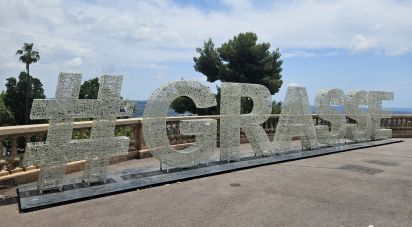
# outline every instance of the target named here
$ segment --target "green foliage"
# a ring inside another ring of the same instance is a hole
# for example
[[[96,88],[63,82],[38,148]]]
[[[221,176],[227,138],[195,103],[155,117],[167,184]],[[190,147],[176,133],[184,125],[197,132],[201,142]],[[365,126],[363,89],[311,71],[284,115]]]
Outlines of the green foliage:
[[[20,55],[20,56],[19,60],[24,63],[26,64],[26,73],[30,76],[29,69],[30,64],[38,62],[40,60],[40,56],[38,51],[34,51],[33,48],[33,43],[24,43],[22,49],[16,51],[16,55]]]
[[[272,104],[272,112],[270,113],[275,114],[279,114],[281,113],[282,103],[283,102],[279,102],[273,101]]]
[[[198,47],[196,50],[200,55],[199,57],[194,57],[193,59],[195,63],[194,67],[196,71],[200,72],[206,76],[208,82],[214,82],[221,79],[222,76],[225,72],[226,67],[225,67],[213,42],[211,38],[206,42],[205,40],[203,49]]]
[[[132,132],[133,128],[130,126],[116,126],[115,129],[115,136],[126,136],[130,138],[132,136]],[[74,130],[72,135],[72,139],[76,140],[83,139],[89,139],[90,137],[91,129],[86,129],[88,130]]]
[[[126,136],[130,138],[131,137],[133,128],[130,126],[118,126],[117,128],[116,126],[115,132],[115,136]]]
[[[192,113],[196,113],[197,111],[197,109],[194,102],[188,97],[184,96],[183,96],[174,100],[171,105],[171,109],[172,107],[177,113],[182,114],[186,112],[187,111]]]
[[[82,99],[97,99],[98,95],[99,85],[99,80],[97,77],[86,81],[81,85],[80,90],[79,98]]]
[[[44,99],[45,97],[44,93],[43,86],[40,80],[31,76],[25,72],[21,72],[17,81],[15,77],[7,78],[6,89],[4,100],[6,107],[10,110],[14,117],[16,124],[20,125],[23,124],[38,123],[41,121],[30,121],[29,117],[30,115],[30,110],[34,99]]]
[[[254,33],[249,32],[242,33],[225,43],[219,48],[215,48],[211,39],[204,43],[203,47],[196,50],[200,55],[199,57],[193,57],[195,63],[194,67],[196,71],[200,72],[207,77],[207,81],[212,82],[219,80],[223,82],[252,83],[265,85],[270,91],[272,95],[278,92],[282,84],[281,76],[283,60],[280,60],[281,55],[278,48],[274,51],[269,51],[270,43],[263,43],[257,44],[258,36]]]
[[[219,105],[214,107],[198,109],[195,104],[189,97],[183,96],[176,99],[172,102],[171,106],[177,113],[182,114],[186,112],[190,112],[194,114],[203,115],[214,115],[219,114],[220,110],[219,112],[220,107]],[[217,94],[215,94],[215,97],[218,103],[220,103],[220,89],[221,88],[217,87]]]
[[[8,78],[6,85],[7,89],[4,101],[8,109],[13,113],[16,124],[27,124],[31,123],[29,118],[30,114],[30,109],[34,98],[45,98],[43,89],[42,84],[39,79],[30,76],[30,64],[38,62],[40,60],[40,56],[38,51],[33,50],[33,43],[24,43],[22,49],[16,51],[16,55],[20,55],[19,60],[26,64],[26,72],[21,72],[19,77],[19,81],[17,82],[16,78],[12,77]]]
[[[98,95],[99,85],[99,80],[97,77],[92,79],[84,81],[80,88],[79,97],[79,99],[97,99]],[[83,139],[84,136],[78,133],[74,133],[73,136],[74,139]],[[87,121],[94,120],[91,118],[78,118],[74,120],[78,122],[81,121]],[[88,134],[86,138],[90,137],[89,136]]]
[[[15,123],[13,114],[10,111],[6,106],[4,101],[6,96],[7,95],[3,92],[1,92],[0,97],[0,126],[5,126],[14,125]]]
[[[86,130],[83,132],[79,130],[73,130],[72,137],[73,140],[86,139],[90,138],[90,130]]]
[[[250,98],[246,97],[241,97],[241,114],[247,114],[251,112],[253,108],[253,102]]]
[[[272,95],[278,92],[283,82],[281,79],[282,65],[283,61],[280,59],[281,55],[278,48],[274,51],[269,51],[270,43],[257,43],[258,36],[254,33],[249,32],[242,33],[217,48],[211,39],[204,42],[204,47],[195,49],[201,55],[193,58],[194,62],[194,69],[206,76],[208,82],[216,82],[214,81],[228,82],[262,84],[268,88]],[[218,99],[218,106],[214,108],[210,108],[202,110],[196,108],[193,102],[188,97],[181,97],[174,101],[171,106],[177,113],[183,113],[186,111],[201,115],[206,114],[219,114],[220,100],[220,87],[216,96]],[[247,113],[251,112],[254,103],[248,98],[242,96],[241,103],[241,113]]]

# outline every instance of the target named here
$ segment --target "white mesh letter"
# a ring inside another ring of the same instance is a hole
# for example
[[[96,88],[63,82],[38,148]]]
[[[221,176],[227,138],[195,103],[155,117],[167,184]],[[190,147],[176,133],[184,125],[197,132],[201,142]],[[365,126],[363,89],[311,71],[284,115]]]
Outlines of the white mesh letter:
[[[338,89],[322,89],[317,95],[315,101],[315,109],[320,118],[325,120],[330,123],[330,132],[328,126],[322,125],[315,126],[318,142],[329,145],[334,145],[344,143],[345,130],[346,124],[346,118],[344,114],[332,108],[331,105],[344,105],[346,96],[342,90]]]
[[[370,140],[370,117],[368,113],[359,109],[359,105],[367,105],[367,92],[363,90],[358,91],[353,91],[348,93],[345,104],[345,111],[347,116],[352,119],[356,121],[357,125],[350,124],[347,128],[346,134],[346,138],[354,141],[359,142]]]
[[[371,125],[371,139],[374,140],[383,139],[387,139],[392,137],[392,130],[390,129],[381,129],[380,126],[381,118],[389,118],[391,117],[391,113],[386,111],[382,111],[382,100],[393,100],[394,98],[394,93],[392,92],[376,91],[369,91],[368,94],[368,107],[370,115]]]
[[[184,134],[196,135],[196,142],[189,148],[182,150],[176,150],[170,145],[166,130],[166,116],[170,105],[177,97],[186,96],[193,100],[197,107],[204,108],[215,106],[216,102],[215,98],[208,87],[196,81],[176,81],[163,85],[154,91],[147,103],[144,111],[143,126],[143,133],[144,139],[153,156],[162,163],[172,167],[188,167],[196,165],[202,162],[207,162],[208,157],[212,154],[216,142],[216,130],[217,126],[216,121],[212,119],[194,120],[181,121],[181,129]]]
[[[107,167],[111,155],[123,153],[128,153],[129,137],[114,137],[114,130],[116,117],[123,116],[130,116],[132,112],[132,102],[120,99],[120,94],[122,77],[118,76],[105,76],[101,77],[99,89],[98,99],[78,99],[81,82],[81,74],[60,73],[55,98],[55,99],[34,100],[31,112],[31,119],[50,119],[50,123],[46,142],[28,143],[23,162],[24,166],[35,164],[40,165],[41,169],[38,188],[41,193],[46,190],[57,189],[62,190],[65,171],[67,162],[86,159],[86,165],[83,180],[87,183],[101,182],[106,180],[107,172]],[[90,139],[76,140],[72,140],[73,124],[75,118],[90,118],[94,118]]]
[[[310,110],[306,88],[297,86],[289,86],[286,94],[281,113],[274,137],[273,144],[274,152],[279,153],[279,152],[289,150],[291,141],[293,137],[300,137],[302,146],[305,149],[316,149],[318,145],[314,124]]]
[[[255,153],[261,155],[266,155],[271,153],[271,147],[269,143],[268,137],[264,130],[260,124],[264,123],[269,117],[271,110],[271,95],[269,91],[265,86],[258,84],[236,83],[222,83],[221,92],[221,105],[220,112],[221,116],[220,121],[220,159],[228,161],[233,160],[239,160],[240,128],[241,128],[248,138]],[[250,114],[241,114],[241,97],[248,97],[252,99],[253,103],[253,108]]]

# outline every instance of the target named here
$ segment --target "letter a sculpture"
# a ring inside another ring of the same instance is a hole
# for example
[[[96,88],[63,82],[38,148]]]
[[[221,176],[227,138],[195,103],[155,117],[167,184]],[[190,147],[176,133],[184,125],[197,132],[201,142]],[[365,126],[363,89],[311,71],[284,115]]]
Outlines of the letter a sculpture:
[[[41,170],[38,185],[39,192],[55,189],[62,190],[65,171],[68,162],[85,159],[86,163],[83,178],[83,182],[87,184],[101,182],[105,182],[107,175],[107,169],[111,155],[127,152],[129,143],[129,137],[114,137],[115,122],[117,117],[132,115],[133,105],[130,101],[121,100],[120,94],[122,78],[121,76],[102,76],[100,80],[98,99],[78,99],[81,82],[81,74],[60,73],[55,96],[55,99],[34,100],[31,112],[31,119],[50,119],[48,132],[46,141],[42,142],[28,143],[23,163],[25,166],[32,165],[39,165]],[[73,127],[75,118],[94,118],[91,133],[90,139],[72,140]]]

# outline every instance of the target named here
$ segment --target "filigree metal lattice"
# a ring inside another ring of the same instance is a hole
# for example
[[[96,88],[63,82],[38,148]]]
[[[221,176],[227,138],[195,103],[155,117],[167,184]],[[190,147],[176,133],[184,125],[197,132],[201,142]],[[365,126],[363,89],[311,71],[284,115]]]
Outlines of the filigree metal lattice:
[[[273,142],[274,153],[277,153],[289,150],[291,143],[293,137],[300,137],[302,146],[305,149],[314,149],[318,148],[318,144],[313,120],[305,87],[293,86],[289,86],[286,93],[285,100],[282,106],[281,114],[279,118],[279,122],[277,127]]]
[[[344,138],[359,142],[387,138],[391,137],[391,130],[380,128],[380,118],[391,116],[382,110],[382,100],[393,100],[393,92],[367,91],[350,92],[346,97],[341,89],[325,89],[319,92],[316,98],[315,105],[319,117],[329,122],[331,126],[314,126],[313,120],[305,87],[293,86],[288,87],[274,138],[272,143],[261,125],[269,118],[272,105],[270,92],[265,86],[257,84],[233,83],[222,83],[221,91],[220,146],[220,159],[226,161],[239,160],[240,130],[247,136],[256,155],[268,155],[290,150],[291,141],[295,136],[300,138],[303,149],[318,149],[318,140],[322,143],[329,145],[344,143]],[[55,99],[34,100],[31,115],[31,119],[51,119],[46,142],[28,143],[24,159],[24,165],[40,165],[41,171],[38,186],[40,192],[51,189],[62,189],[67,162],[86,159],[83,181],[87,184],[106,181],[107,169],[111,155],[127,152],[130,138],[114,136],[116,118],[131,115],[134,105],[131,101],[122,100],[120,96],[122,77],[116,76],[101,76],[98,99],[78,99],[81,81],[81,74],[60,73]],[[205,119],[181,120],[180,125],[180,133],[187,135],[195,135],[196,141],[189,147],[183,150],[175,150],[170,144],[166,129],[166,117],[170,104],[178,97],[185,96],[190,97],[198,108],[208,108],[216,105],[216,100],[209,88],[196,81],[176,81],[160,86],[152,95],[145,106],[143,122],[143,137],[153,156],[163,164],[173,167],[190,167],[206,162],[213,153],[216,144],[217,120]],[[72,135],[75,118],[93,118],[90,139],[72,140]],[[241,114],[241,97],[250,98],[253,102],[253,108],[250,114]],[[344,105],[348,117],[355,120],[358,124],[347,124],[345,115],[333,109],[330,105]],[[360,105],[368,105],[369,113],[360,109]]]
[[[330,131],[329,126],[325,125],[321,125],[315,126],[317,137],[318,142],[324,144],[331,145],[335,145],[345,143],[346,122],[346,118],[344,114],[331,107],[331,105],[339,105],[344,106],[346,97],[343,91],[339,89],[322,89],[317,95],[315,101],[315,110],[319,117],[329,122],[330,124]]]
[[[346,138],[350,139],[350,140],[358,142],[366,141],[370,140],[370,131],[371,133],[370,124],[370,114],[365,110],[359,108],[360,105],[366,106],[368,103],[367,98],[368,100],[368,95],[367,91],[361,90],[359,91],[352,91],[347,94],[347,100],[345,103],[345,111],[347,116],[352,119],[356,121],[356,124],[348,124],[346,134]]]
[[[101,77],[99,90],[99,95],[98,99],[78,99],[81,82],[81,74],[60,73],[55,96],[56,99],[34,100],[31,113],[31,119],[50,119],[46,142],[28,143],[24,158],[24,165],[40,165],[41,170],[38,184],[38,188],[40,192],[51,189],[57,189],[62,190],[65,171],[67,162],[84,159],[86,160],[86,168],[84,172],[83,181],[87,183],[91,183],[105,181],[107,173],[107,166],[110,156],[114,154],[128,152],[129,137],[114,137],[114,129],[116,117],[123,116],[130,116],[133,110],[133,102],[120,99],[120,92],[122,77],[118,76],[105,76]],[[72,140],[73,125],[75,118],[94,118],[92,130],[90,139],[78,140]]]
[[[216,102],[214,95],[211,93],[209,88],[196,81],[182,81],[168,83],[155,90],[147,103],[144,111],[143,126],[143,133],[144,139],[152,155],[163,164],[173,167],[188,167],[197,165],[202,162],[207,162],[209,157],[213,152],[216,142],[216,136],[217,124],[216,120],[211,119],[193,120],[188,120],[182,121],[180,129],[182,134],[196,136],[196,142],[188,148],[181,150],[176,150],[170,145],[166,130],[166,120],[167,112],[171,103],[177,98],[182,96],[186,96],[192,99],[195,104],[198,108],[205,108],[215,106]]]
[[[368,91],[368,106],[370,117],[371,124],[370,128],[371,132],[370,133],[373,140],[383,139],[387,139],[392,137],[392,129],[381,129],[381,118],[390,118],[392,114],[388,111],[382,111],[382,100],[394,100],[394,92],[374,91]]]
[[[240,127],[248,138],[255,153],[261,155],[266,155],[271,154],[271,149],[269,145],[267,147],[268,137],[261,124],[268,120],[272,105],[270,92],[265,86],[257,84],[235,83],[222,83],[221,92],[221,106],[220,111],[221,115],[220,122],[220,159],[226,161],[239,160]],[[247,97],[253,100],[253,108],[250,114],[241,114],[241,97]]]

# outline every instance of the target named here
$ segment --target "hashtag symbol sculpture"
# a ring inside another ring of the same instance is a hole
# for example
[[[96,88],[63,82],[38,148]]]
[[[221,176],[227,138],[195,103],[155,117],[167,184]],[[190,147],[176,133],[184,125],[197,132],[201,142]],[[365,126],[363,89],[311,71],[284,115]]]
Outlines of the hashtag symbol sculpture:
[[[65,171],[67,163],[71,161],[86,160],[83,182],[87,184],[98,182],[105,182],[107,175],[107,168],[110,160],[110,156],[128,151],[129,137],[114,137],[115,122],[117,117],[131,115],[133,108],[133,104],[129,101],[121,100],[120,94],[122,77],[118,76],[103,76],[100,80],[98,99],[78,99],[81,82],[81,74],[60,73],[55,98],[56,99],[34,100],[31,112],[31,119],[50,119],[48,132],[46,141],[42,142],[28,143],[23,162],[23,165],[39,165],[41,170],[38,185],[38,189],[41,193],[46,190],[50,190],[55,189],[62,190]],[[75,118],[94,118],[93,122],[90,139],[72,140],[73,127]]]

